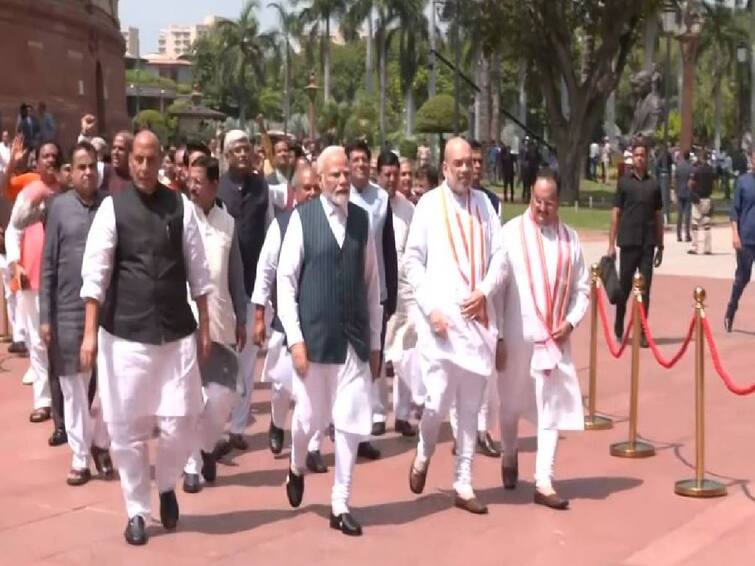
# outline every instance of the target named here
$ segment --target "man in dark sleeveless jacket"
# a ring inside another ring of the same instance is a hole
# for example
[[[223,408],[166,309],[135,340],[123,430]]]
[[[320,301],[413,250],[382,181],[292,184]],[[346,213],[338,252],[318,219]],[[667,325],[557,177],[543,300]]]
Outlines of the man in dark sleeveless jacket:
[[[293,366],[287,349],[283,327],[276,312],[276,275],[282,242],[285,235],[292,211],[285,210],[278,213],[276,219],[269,227],[260,256],[252,299],[255,310],[254,332],[253,337],[254,343],[260,348],[266,340],[266,307],[271,304],[274,316],[272,321],[270,339],[267,345],[267,353],[262,373],[262,380],[272,382],[271,405],[271,421],[268,434],[269,445],[273,454],[279,454],[283,449],[284,429],[292,397],[292,382]],[[299,168],[292,179],[292,184],[296,205],[302,204],[318,196],[320,192],[316,171],[313,167],[306,165]],[[317,431],[310,441],[306,461],[307,468],[312,472],[321,473],[328,472],[319,450],[323,431]]]
[[[320,197],[297,207],[291,216],[282,246],[277,273],[277,307],[294,365],[293,390],[296,401],[292,422],[292,449],[286,489],[290,504],[297,508],[302,502],[307,444],[314,434],[332,422],[335,430],[335,474],[331,500],[330,526],[348,535],[361,535],[362,529],[348,509],[352,472],[360,439],[371,432],[370,378],[378,375],[382,316],[376,254],[367,212],[349,201],[349,165],[342,147],[330,146],[318,158],[318,171],[322,193]]]
[[[97,355],[98,381],[104,417],[111,439],[111,452],[118,468],[129,520],[124,534],[128,544],[146,544],[145,520],[150,516],[150,479],[147,440],[156,426],[160,431],[155,477],[160,496],[160,517],[165,529],[175,529],[179,514],[175,485],[192,448],[192,435],[196,419],[202,409],[201,382],[197,357],[206,359],[210,346],[207,296],[211,289],[207,261],[192,205],[183,196],[158,183],[157,176],[161,161],[160,142],[152,132],[144,131],[136,136],[130,158],[131,184],[117,194],[104,200],[93,221],[84,253],[81,296],[85,302],[85,328],[81,351],[81,371],[90,371]],[[187,282],[198,308],[199,330],[187,300]]]

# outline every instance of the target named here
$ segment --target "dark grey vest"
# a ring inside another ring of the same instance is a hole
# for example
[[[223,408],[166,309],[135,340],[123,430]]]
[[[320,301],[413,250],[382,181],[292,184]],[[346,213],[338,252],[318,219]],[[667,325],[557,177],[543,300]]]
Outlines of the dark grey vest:
[[[272,328],[280,333],[284,333],[283,325],[278,316],[277,303],[277,285],[274,285],[272,291],[271,300],[273,311],[273,319],[271,325]],[[279,227],[281,246],[283,241],[289,222],[291,216],[292,210],[285,210],[280,212],[276,216],[276,221]]]
[[[345,362],[348,343],[353,347],[358,357],[363,361],[369,360],[369,342],[370,330],[366,286],[364,280],[364,264],[369,225],[367,213],[359,206],[349,203],[344,243],[339,247],[330,227],[320,199],[314,199],[297,208],[302,223],[304,247],[304,257],[300,273],[298,297],[300,323],[309,358],[311,362],[340,364]]]
[[[131,185],[112,197],[117,231],[117,243],[114,260],[114,268],[102,315],[102,326],[111,334],[130,341],[158,345],[183,338],[195,332],[196,324],[187,300],[187,278],[183,252],[183,202],[180,194],[160,185],[153,195],[145,195]]]

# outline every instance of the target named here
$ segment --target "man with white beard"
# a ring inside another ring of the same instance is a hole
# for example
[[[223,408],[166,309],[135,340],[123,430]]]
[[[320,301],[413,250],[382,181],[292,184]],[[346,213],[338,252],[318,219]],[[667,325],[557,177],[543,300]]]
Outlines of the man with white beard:
[[[492,296],[505,280],[504,252],[500,240],[500,221],[485,193],[471,189],[472,151],[469,143],[461,138],[452,138],[446,145],[443,166],[445,181],[441,186],[425,195],[417,205],[410,230],[405,255],[407,274],[421,313],[416,323],[423,380],[426,389],[425,406],[419,428],[419,444],[410,469],[410,490],[418,494],[423,491],[431,457],[434,452],[440,427],[453,401],[457,405],[458,428],[455,483],[455,506],[476,514],[487,513],[487,507],[476,498],[472,485],[472,463],[477,437],[477,416],[494,363],[498,334]]]
[[[252,298],[255,311],[253,341],[259,348],[264,344],[267,324],[265,313],[268,303],[272,304],[273,317],[265,362],[262,372],[262,380],[272,382],[271,401],[271,419],[268,435],[269,446],[272,453],[277,455],[283,450],[284,430],[292,398],[292,377],[294,370],[285,339],[284,329],[277,312],[276,277],[282,242],[286,233],[293,209],[280,211],[268,229],[260,255]],[[320,195],[320,187],[315,169],[307,164],[299,167],[292,178],[293,193],[296,204],[300,205]],[[320,453],[320,443],[322,439],[322,431],[317,431],[310,441],[306,461],[307,470],[317,473],[327,473],[327,467]]]
[[[380,293],[376,255],[367,212],[349,201],[349,164],[343,148],[331,145],[322,152],[317,164],[322,195],[296,208],[292,214],[282,246],[277,276],[278,310],[289,346],[295,370],[293,388],[296,401],[293,418],[291,460],[286,483],[287,496],[292,508],[301,505],[304,489],[304,471],[307,445],[312,435],[332,422],[335,430],[335,471],[331,502],[330,527],[352,536],[362,535],[362,528],[348,509],[352,472],[361,438],[369,434],[371,429],[370,386],[379,371],[382,312],[379,301]]]
[[[583,317],[588,307],[589,282],[579,239],[576,232],[559,220],[557,188],[555,178],[547,172],[541,172],[535,182],[529,208],[520,216],[507,223],[502,232],[511,279],[506,289],[504,303],[505,315],[502,332],[506,353],[505,369],[499,373],[498,385],[501,403],[502,477],[505,489],[515,489],[518,478],[518,422],[521,415],[537,425],[537,446],[534,502],[555,509],[567,509],[568,501],[557,494],[552,485],[553,469],[559,430],[583,430],[582,398],[575,368],[570,353],[570,334]]]

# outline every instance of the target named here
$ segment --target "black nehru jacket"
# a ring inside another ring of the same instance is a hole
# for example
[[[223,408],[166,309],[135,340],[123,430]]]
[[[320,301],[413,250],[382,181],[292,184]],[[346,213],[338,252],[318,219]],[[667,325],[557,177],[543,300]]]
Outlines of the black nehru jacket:
[[[698,199],[705,198],[710,198],[712,194],[715,178],[715,171],[707,162],[696,167],[693,172],[693,177],[695,181],[694,194]]]
[[[269,190],[264,178],[258,174],[249,174],[240,182],[236,181],[227,173],[220,177],[218,195],[225,205],[228,212],[235,218],[244,271],[244,282],[247,296],[251,297],[255,282],[256,268],[266,233],[266,221],[269,204]]]
[[[319,199],[314,199],[297,208],[301,221],[304,246],[304,255],[299,277],[298,300],[300,324],[309,360],[318,363],[340,364],[345,363],[348,343],[352,346],[359,359],[367,362],[370,352],[370,326],[367,302],[367,291],[364,279],[364,268],[366,245],[368,240],[369,220],[366,211],[352,203],[348,203],[348,213],[343,246],[339,248]]]
[[[196,322],[187,301],[187,273],[183,251],[183,200],[180,194],[160,184],[152,195],[146,195],[130,184],[125,189],[112,197],[116,225],[117,241],[114,256],[114,267],[103,310],[101,325],[110,333],[126,340],[155,345],[159,345],[186,337],[196,331]]]
[[[655,179],[646,174],[642,179],[633,173],[619,178],[613,205],[621,211],[618,229],[617,242],[619,247],[653,247],[658,245],[657,236],[656,214],[662,207],[662,199],[659,187]]]
[[[271,300],[273,311],[273,319],[270,326],[275,330],[281,333],[284,333],[284,329],[278,315],[277,302],[277,285],[273,285]],[[289,222],[293,210],[285,210],[280,212],[276,216],[276,221],[279,227],[280,237],[281,244],[282,244]]]

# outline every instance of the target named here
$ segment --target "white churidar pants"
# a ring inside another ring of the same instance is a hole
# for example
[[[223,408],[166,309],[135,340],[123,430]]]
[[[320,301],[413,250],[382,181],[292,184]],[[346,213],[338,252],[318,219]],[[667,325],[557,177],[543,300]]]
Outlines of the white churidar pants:
[[[239,355],[239,369],[244,385],[244,393],[240,397],[232,412],[230,432],[234,434],[242,434],[245,430],[247,426],[251,407],[251,401],[254,382],[254,377],[258,348],[250,339]],[[251,337],[253,333],[253,329],[254,315],[252,305],[248,303],[247,310],[246,331],[247,337]]]
[[[369,433],[371,427],[369,371],[368,364],[358,358],[350,344],[344,364],[329,364],[311,363],[304,379],[295,374],[293,378],[293,388],[296,401],[292,421],[292,432],[291,467],[298,474],[304,473],[308,446],[315,433],[324,430],[332,420],[335,428],[335,473],[331,497],[332,511],[337,515],[348,512],[348,503],[351,490],[351,479],[360,440]]]
[[[6,301],[6,308],[8,320],[11,327],[13,343],[24,342],[24,330],[17,314],[17,298],[16,293],[12,292],[10,287],[11,281],[11,273],[5,261],[5,257],[3,255],[0,259],[0,273],[3,282]]]
[[[477,419],[477,432],[483,434],[487,432],[489,424],[495,421],[499,405],[497,387],[497,371],[496,374],[488,379],[487,385]],[[456,439],[458,428],[458,417],[455,403],[451,404],[449,418],[454,437]]]
[[[81,470],[89,467],[90,451],[93,445],[99,448],[107,449],[110,443],[107,429],[103,420],[98,396],[95,397],[90,411],[88,396],[88,390],[92,372],[60,376],[60,384],[64,402],[64,419],[69,445],[73,453],[72,468]]]
[[[196,421],[196,417],[165,417],[146,416],[127,421],[106,423],[111,439],[111,453],[119,472],[122,490],[129,519],[139,515],[146,519],[150,517],[150,466],[147,443],[156,425],[160,429],[155,470],[155,480],[160,493],[175,489],[176,484],[181,474],[182,467],[192,449]]]
[[[30,367],[27,371],[33,373],[33,401],[34,409],[42,408],[51,406],[51,398],[48,374],[48,363],[47,350],[39,332],[40,321],[39,314],[38,292],[30,290],[17,291],[18,302],[17,307],[17,314],[28,338],[27,346],[30,354]]]
[[[537,424],[537,448],[534,479],[537,488],[543,490],[551,489],[554,472],[554,465],[558,441],[558,429],[546,429]],[[501,442],[504,461],[507,465],[514,463],[514,456],[518,449],[518,431],[519,415],[501,410],[500,420],[501,430]]]
[[[419,428],[419,442],[417,450],[417,463],[422,466],[431,458],[435,450],[439,431],[452,402],[457,405],[458,421],[454,488],[461,497],[468,499],[474,496],[472,484],[472,466],[477,436],[477,417],[488,381],[486,377],[468,371],[447,360],[431,359],[421,355],[422,374],[426,390],[425,405]]]
[[[222,437],[225,425],[228,421],[232,409],[238,398],[237,392],[217,383],[210,382],[202,388],[205,401],[203,411],[199,417],[195,431],[195,439],[193,448],[183,471],[188,474],[199,474],[202,466],[201,450],[207,453],[212,452],[217,442]]]

